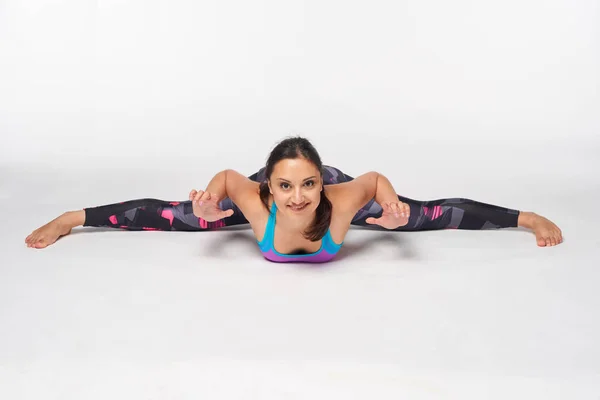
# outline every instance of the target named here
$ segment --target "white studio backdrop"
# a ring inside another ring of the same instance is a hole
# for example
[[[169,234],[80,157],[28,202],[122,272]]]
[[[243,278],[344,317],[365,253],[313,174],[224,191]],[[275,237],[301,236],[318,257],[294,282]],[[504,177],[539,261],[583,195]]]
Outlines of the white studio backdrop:
[[[597,317],[598,245],[594,207],[600,200],[600,4],[592,0],[428,1],[80,1],[0,0],[0,205],[4,210],[0,240],[0,329],[0,357],[0,397],[15,398],[122,398],[189,398],[201,388],[213,398],[400,398],[519,398],[597,398],[600,353]],[[137,232],[84,228],[41,251],[24,248],[23,238],[36,228],[64,211],[140,198],[183,200],[192,187],[203,188],[216,172],[229,167],[249,175],[263,166],[271,147],[293,133],[310,138],[326,163],[354,176],[373,169],[386,175],[400,194],[420,201],[458,196],[541,214],[556,222],[565,234],[565,244],[540,250],[529,232],[431,232],[397,235],[351,231],[343,250],[352,255],[324,270],[286,268],[263,261],[248,231],[185,235],[179,232]]]
[[[263,162],[272,144],[286,135],[299,133],[312,139],[329,162],[334,155],[346,164],[376,147],[379,154],[370,158],[375,165],[398,155],[391,144],[422,147],[417,153],[450,145],[449,152],[485,144],[525,143],[550,146],[564,142],[598,146],[600,100],[598,96],[600,69],[599,6],[597,1],[537,0],[495,2],[315,1],[71,1],[0,1],[0,131],[4,142],[0,150],[1,162],[102,165],[134,166],[165,161],[187,164],[201,160],[219,168],[233,167],[243,158],[251,169]]]

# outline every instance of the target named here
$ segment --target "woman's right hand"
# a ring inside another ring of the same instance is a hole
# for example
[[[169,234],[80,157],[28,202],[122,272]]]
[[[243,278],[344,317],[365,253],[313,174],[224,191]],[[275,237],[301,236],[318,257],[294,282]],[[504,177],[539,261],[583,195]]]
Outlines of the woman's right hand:
[[[197,192],[194,188],[189,195],[189,200],[192,201],[193,211],[194,215],[208,222],[213,222],[235,214],[232,208],[224,211],[220,209],[218,196],[201,190]]]

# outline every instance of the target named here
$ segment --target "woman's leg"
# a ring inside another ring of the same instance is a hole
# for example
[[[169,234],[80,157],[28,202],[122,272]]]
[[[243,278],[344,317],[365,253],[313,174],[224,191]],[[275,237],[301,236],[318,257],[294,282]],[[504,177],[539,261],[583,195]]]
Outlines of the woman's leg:
[[[97,227],[104,226],[133,230],[191,231],[207,230],[229,226],[247,224],[248,222],[237,205],[232,202],[229,197],[219,202],[221,209],[225,210],[233,209],[234,214],[218,221],[208,222],[194,215],[191,201],[172,202],[154,199],[142,199],[84,209],[85,213],[85,222],[82,226],[93,226]],[[257,182],[264,177],[264,167],[247,178]]]
[[[32,232],[25,240],[28,247],[43,248],[54,243],[58,238],[69,234],[72,228],[79,226],[98,227],[108,227],[139,231],[141,230],[180,231],[201,231],[248,223],[241,211],[228,197],[220,202],[220,206],[223,210],[234,209],[234,214],[219,221],[209,222],[194,216],[191,201],[172,202],[155,199],[141,199],[87,208],[81,210],[67,212]],[[260,173],[264,174],[264,168],[248,178],[257,181]]]
[[[394,230],[404,231],[450,229],[466,229],[471,230],[494,229],[510,227],[517,227],[518,223],[519,211],[462,198],[455,198],[426,201],[415,200],[398,195],[398,199],[410,206],[410,216],[407,224]],[[365,222],[368,217],[379,218],[382,214],[382,207],[373,199],[359,210],[352,220],[352,225],[379,227]],[[327,184],[346,182],[355,179],[334,167],[326,166],[327,176],[323,177]]]
[[[407,224],[393,230],[400,231],[435,230],[446,229],[479,230],[518,227],[519,211],[463,198],[453,198],[425,201],[415,200],[398,195],[398,199],[410,206],[410,216]],[[364,226],[379,227],[376,225],[369,224],[364,221],[370,217],[379,218],[382,214],[382,208],[373,199],[358,212],[353,219],[352,224]]]
[[[200,231],[248,223],[239,209],[228,198],[219,203],[223,209],[234,208],[234,215],[214,222],[208,222],[194,215],[191,201],[172,202],[155,199],[140,199],[132,200],[116,204],[112,204],[84,209],[85,213],[85,222],[82,226],[109,227],[133,230],[187,231]]]
[[[425,201],[415,200],[398,195],[398,199],[410,206],[410,215],[408,223],[404,226],[396,228],[395,231],[406,231],[452,229],[477,230],[495,229],[513,227],[524,227],[533,230],[536,235],[537,243],[541,247],[554,245],[562,242],[562,233],[556,225],[545,218],[534,213],[516,210],[463,198],[454,198]],[[382,214],[382,207],[373,199],[357,212],[352,221],[353,225],[372,227],[376,229],[386,229],[376,225],[365,223],[368,217],[379,218]],[[334,184],[350,181],[355,179],[332,166],[325,166],[324,184]]]
[[[233,209],[234,214],[219,221],[207,222],[198,217],[194,216],[191,201],[172,202],[154,199],[146,199],[132,200],[120,203],[88,208],[84,209],[85,213],[85,222],[82,226],[109,227],[133,230],[191,231],[197,231],[249,223],[232,199],[226,198],[219,203],[222,210]],[[248,177],[251,181],[260,182],[266,179],[265,173],[266,169],[263,167]],[[337,170],[329,168],[326,174],[329,179],[328,184],[337,183]]]

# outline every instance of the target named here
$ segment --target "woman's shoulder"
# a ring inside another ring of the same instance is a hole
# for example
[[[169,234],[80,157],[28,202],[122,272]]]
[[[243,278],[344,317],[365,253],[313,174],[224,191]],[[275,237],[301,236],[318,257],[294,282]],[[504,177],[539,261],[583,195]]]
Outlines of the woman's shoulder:
[[[324,185],[324,190],[326,195],[331,202],[334,208],[341,214],[345,214],[352,217],[367,203],[375,196],[377,183],[377,172],[368,172],[350,181],[336,184]]]
[[[250,196],[249,202],[251,202],[251,211],[245,216],[249,223],[254,233],[255,238],[259,241],[261,241],[266,231],[266,227],[268,222],[273,201],[271,196],[269,196],[267,206],[264,204],[260,196],[260,192],[258,190],[254,194]]]
[[[331,203],[332,205],[332,211],[331,220],[329,228],[331,237],[334,242],[338,244],[343,242],[351,224],[352,218],[355,214],[351,210],[348,203],[344,198],[345,188],[339,184],[324,185],[325,194]]]
[[[228,170],[226,180],[226,191],[228,196],[232,201],[240,210],[252,228],[257,238],[263,236],[266,224],[268,220],[270,207],[273,200],[269,199],[269,204],[267,209],[260,196],[260,184],[233,170]]]
[[[377,177],[377,172],[368,172],[350,181],[336,184],[324,185],[325,194],[332,204],[332,215],[330,227],[330,234],[335,243],[341,243],[348,231],[355,215],[363,207],[375,196]]]

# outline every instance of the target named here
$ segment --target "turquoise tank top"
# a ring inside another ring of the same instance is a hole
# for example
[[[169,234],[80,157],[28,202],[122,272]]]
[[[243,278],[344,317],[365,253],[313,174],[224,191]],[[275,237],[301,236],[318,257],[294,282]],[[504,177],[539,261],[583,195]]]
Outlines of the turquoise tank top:
[[[275,250],[274,245],[274,232],[275,228],[277,207],[273,201],[264,236],[260,242],[257,240],[260,249],[266,259],[275,262],[298,262],[317,263],[326,262],[332,260],[340,249],[344,242],[340,244],[336,244],[331,237],[329,228],[322,240],[321,248],[317,252],[306,254],[283,254]]]

